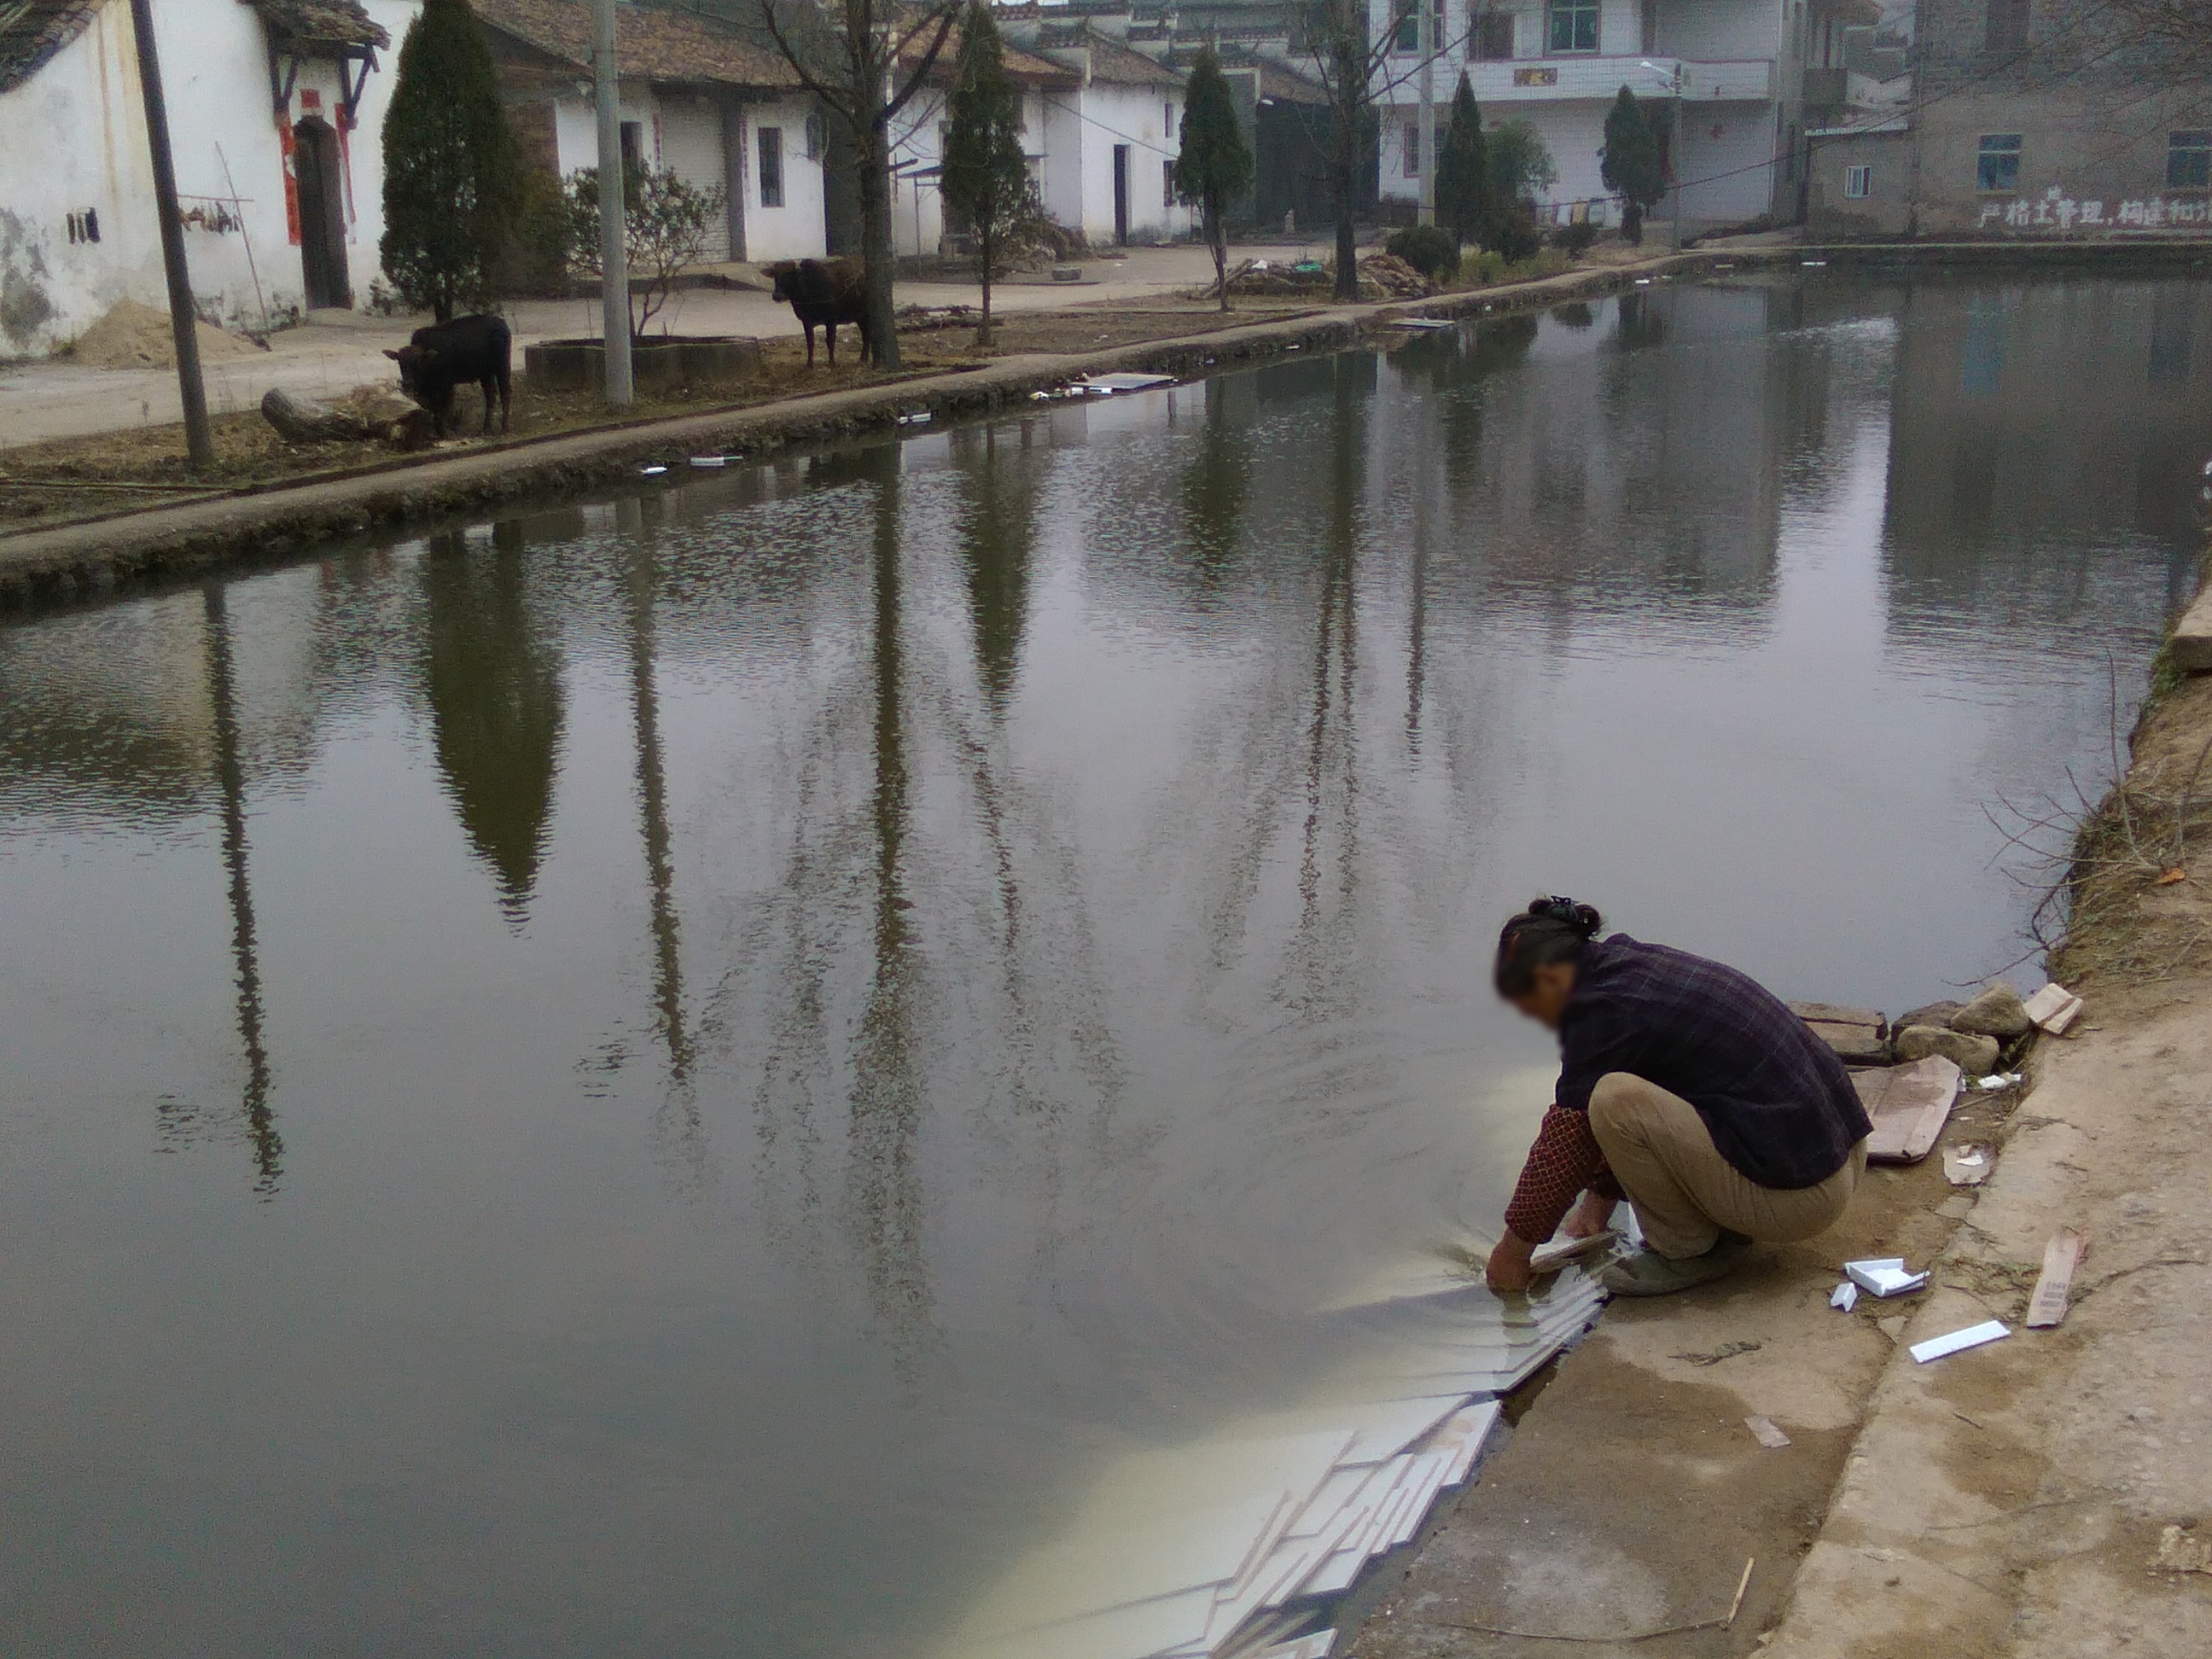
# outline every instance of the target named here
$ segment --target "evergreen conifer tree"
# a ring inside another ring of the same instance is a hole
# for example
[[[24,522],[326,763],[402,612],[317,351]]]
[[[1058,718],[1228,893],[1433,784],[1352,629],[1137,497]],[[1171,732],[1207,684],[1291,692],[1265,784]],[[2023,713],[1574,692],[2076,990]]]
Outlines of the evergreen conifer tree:
[[[1462,246],[1472,241],[1488,247],[1494,210],[1491,175],[1480,113],[1467,73],[1463,70],[1449,109],[1449,124],[1437,160],[1437,206],[1438,216]]]
[[[982,303],[978,344],[991,343],[991,293],[993,276],[1040,216],[1020,137],[1020,94],[1005,70],[1002,42],[988,0],[972,0],[962,18],[953,86],[948,100],[948,130],[943,158],[940,190],[945,208],[964,219],[974,244]]]
[[[432,309],[440,322],[489,298],[495,269],[519,206],[521,182],[518,155],[499,100],[489,46],[465,0],[428,0],[406,33],[399,54],[397,82],[383,128],[385,232],[379,251],[384,271],[402,300],[411,307]]]
[[[1179,199],[1200,210],[1202,231],[1215,263],[1217,295],[1221,310],[1231,309],[1226,288],[1227,211],[1252,184],[1254,159],[1238,125],[1233,98],[1212,44],[1200,48],[1188,76],[1180,131],[1180,153],[1174,167],[1175,188]]]
[[[1667,190],[1656,141],[1646,116],[1630,88],[1623,84],[1605,123],[1601,173],[1604,184],[1624,198],[1623,233],[1631,244],[1640,244],[1644,216]]]

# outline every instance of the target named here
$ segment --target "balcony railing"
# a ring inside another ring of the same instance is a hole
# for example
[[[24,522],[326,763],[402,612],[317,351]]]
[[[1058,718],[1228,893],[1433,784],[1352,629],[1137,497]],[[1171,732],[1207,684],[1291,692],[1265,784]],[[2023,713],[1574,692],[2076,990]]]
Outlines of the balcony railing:
[[[1480,104],[1611,99],[1625,83],[1640,98],[1671,96],[1679,70],[1682,97],[1690,102],[1765,100],[1774,97],[1775,64],[1771,59],[1714,62],[1621,56],[1577,55],[1469,64],[1474,91]]]

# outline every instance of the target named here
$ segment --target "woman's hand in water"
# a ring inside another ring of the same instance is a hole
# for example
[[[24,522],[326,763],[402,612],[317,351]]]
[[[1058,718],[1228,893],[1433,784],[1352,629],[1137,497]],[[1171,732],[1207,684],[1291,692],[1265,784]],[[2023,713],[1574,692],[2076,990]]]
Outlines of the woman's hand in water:
[[[1595,1237],[1609,1227],[1618,1200],[1603,1197],[1593,1191],[1586,1191],[1563,1224],[1563,1231],[1569,1237],[1580,1238]]]
[[[1528,1264],[1534,1247],[1508,1229],[1488,1257],[1486,1272],[1486,1283],[1493,1291],[1502,1293],[1525,1291],[1534,1278]]]

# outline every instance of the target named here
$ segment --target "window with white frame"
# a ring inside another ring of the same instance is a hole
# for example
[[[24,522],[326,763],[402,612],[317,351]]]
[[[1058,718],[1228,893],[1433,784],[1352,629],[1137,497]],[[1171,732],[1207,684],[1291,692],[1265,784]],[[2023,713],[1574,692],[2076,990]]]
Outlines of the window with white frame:
[[[2212,131],[2190,130],[2170,132],[2166,180],[2168,188],[2184,190],[2204,190],[2212,187]]]
[[[1600,45],[1600,0],[1547,0],[1547,50],[1548,53],[1596,52]]]
[[[1404,8],[1403,12],[1395,12],[1399,19],[1392,42],[1392,52],[1401,54],[1414,54],[1419,52],[1419,0],[1396,0],[1396,4]],[[1433,22],[1432,51],[1442,52],[1449,43],[1450,38],[1447,31],[1445,0],[1431,0]]]
[[[1869,197],[1872,169],[1871,165],[1854,165],[1845,167],[1844,175],[1844,194],[1847,198],[1862,199]]]
[[[1987,192],[2012,192],[2018,189],[2024,142],[2021,134],[1983,134],[1978,140],[1977,166],[1977,188]]]

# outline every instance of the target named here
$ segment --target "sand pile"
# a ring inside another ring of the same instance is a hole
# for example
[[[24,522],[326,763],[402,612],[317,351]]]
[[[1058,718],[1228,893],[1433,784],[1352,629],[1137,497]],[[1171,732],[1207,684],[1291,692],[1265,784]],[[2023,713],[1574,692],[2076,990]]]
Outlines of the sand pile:
[[[127,299],[114,305],[76,339],[70,354],[70,361],[85,367],[122,369],[175,367],[175,354],[169,313]],[[202,322],[196,327],[202,360],[252,356],[262,349],[251,341]]]

